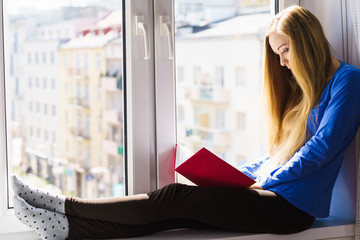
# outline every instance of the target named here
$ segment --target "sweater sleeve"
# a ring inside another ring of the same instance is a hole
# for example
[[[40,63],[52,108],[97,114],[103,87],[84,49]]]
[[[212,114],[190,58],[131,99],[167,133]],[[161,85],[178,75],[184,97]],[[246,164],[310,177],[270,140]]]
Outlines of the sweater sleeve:
[[[252,162],[243,165],[237,170],[239,170],[251,178],[255,180],[256,178],[256,176],[254,174],[265,161],[269,159],[269,158],[268,154],[265,155],[259,158]]]
[[[298,152],[294,154],[292,158],[281,167],[265,176],[264,180],[261,184],[264,189],[268,189],[277,185],[288,182],[313,174],[324,165],[333,160],[335,156],[347,147],[355,135],[359,126],[360,120],[360,75],[359,71],[350,71],[337,79],[331,87],[330,99],[325,110],[317,131],[304,146],[300,148]]]

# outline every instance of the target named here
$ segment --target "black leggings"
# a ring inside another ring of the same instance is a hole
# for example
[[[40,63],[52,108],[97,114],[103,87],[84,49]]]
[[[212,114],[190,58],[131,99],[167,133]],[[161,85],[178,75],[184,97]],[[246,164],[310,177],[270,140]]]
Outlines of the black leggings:
[[[269,191],[233,188],[201,187],[178,184],[171,184],[151,193],[131,196],[103,199],[90,200],[75,198],[67,198],[65,204],[65,212],[69,221],[69,240],[78,239],[100,239],[121,238],[142,236],[161,231],[179,228],[189,228],[204,229],[213,228],[225,230],[258,233],[268,233],[285,234],[298,232],[310,228],[315,218],[295,207],[279,195]]]

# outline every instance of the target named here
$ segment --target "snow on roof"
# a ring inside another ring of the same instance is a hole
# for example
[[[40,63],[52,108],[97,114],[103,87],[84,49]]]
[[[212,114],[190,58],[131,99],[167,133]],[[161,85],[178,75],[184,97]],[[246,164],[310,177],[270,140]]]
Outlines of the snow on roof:
[[[122,12],[119,10],[117,10],[110,13],[103,18],[94,23],[89,25],[82,28],[81,32],[85,35],[93,31],[100,31],[111,28],[117,28],[121,27],[122,23]]]
[[[118,33],[114,31],[110,31],[109,33],[96,35],[91,33],[86,35],[87,36],[82,36],[75,38],[71,39],[70,41],[65,44],[61,46],[61,49],[67,49],[94,48],[102,47],[110,41],[118,37]]]
[[[61,47],[63,49],[86,48],[91,48],[102,47],[110,41],[116,38],[118,38],[121,31],[122,15],[122,11],[113,11],[102,19],[93,24],[82,29],[81,34],[77,37],[72,39]]]
[[[233,36],[244,35],[255,34],[259,33],[262,29],[266,28],[270,22],[272,18],[272,14],[255,14],[253,15],[248,15],[235,17],[225,21],[219,22],[221,23],[212,24],[211,28],[200,32],[183,36],[185,38],[205,38]]]
[[[106,18],[105,18],[99,21],[94,27],[95,28],[100,29],[104,29],[110,27],[117,26],[122,24],[122,12],[119,10],[111,12]]]

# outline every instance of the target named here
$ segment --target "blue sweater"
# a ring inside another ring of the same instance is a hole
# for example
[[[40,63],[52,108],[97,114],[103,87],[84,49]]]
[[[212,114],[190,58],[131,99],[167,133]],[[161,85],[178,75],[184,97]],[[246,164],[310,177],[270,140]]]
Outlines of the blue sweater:
[[[306,212],[315,217],[328,217],[332,192],[343,158],[346,149],[353,139],[357,132],[360,122],[360,70],[355,67],[345,63],[341,62],[340,66],[325,88],[322,94],[318,105],[313,109],[308,118],[307,129],[310,135],[308,141],[282,166],[275,169],[265,176],[256,177],[254,173],[269,157],[265,156],[250,164],[242,166],[240,170],[255,180],[266,190],[272,191],[279,194],[296,207]]]

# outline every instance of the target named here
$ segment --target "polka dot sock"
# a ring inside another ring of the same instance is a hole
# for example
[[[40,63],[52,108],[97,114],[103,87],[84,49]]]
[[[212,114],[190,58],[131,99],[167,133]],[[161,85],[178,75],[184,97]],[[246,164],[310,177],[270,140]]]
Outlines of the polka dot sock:
[[[12,181],[14,193],[18,196],[22,198],[28,203],[33,206],[40,208],[49,210],[55,212],[65,214],[65,196],[61,195],[53,195],[43,191],[33,188],[26,184],[21,181],[17,176],[13,175],[12,177]]]
[[[44,240],[64,240],[68,237],[69,231],[69,225],[68,220],[66,216],[62,214],[53,212],[43,209],[34,207],[30,205],[23,199],[18,196],[14,196],[13,198],[15,214],[19,221],[31,228]]]

